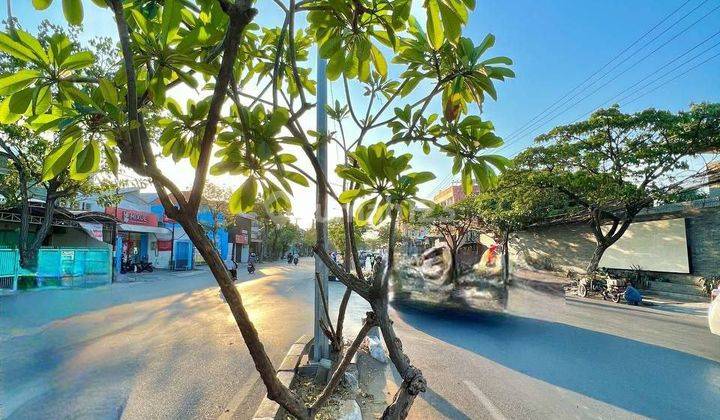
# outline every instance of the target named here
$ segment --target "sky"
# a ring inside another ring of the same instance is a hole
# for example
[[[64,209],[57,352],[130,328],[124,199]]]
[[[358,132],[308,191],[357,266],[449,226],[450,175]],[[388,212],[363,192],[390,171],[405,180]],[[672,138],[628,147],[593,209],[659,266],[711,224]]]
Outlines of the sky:
[[[494,123],[497,134],[505,139],[506,145],[495,152],[511,157],[532,143],[534,137],[558,125],[566,124],[585,117],[596,108],[618,102],[624,112],[633,112],[651,107],[676,111],[688,108],[691,103],[720,101],[720,47],[720,3],[716,0],[607,0],[603,1],[579,0],[479,0],[463,33],[477,44],[490,32],[497,40],[487,56],[504,55],[513,59],[517,78],[496,84],[498,101],[488,98],[483,107],[481,117]],[[436,180],[425,185],[420,194],[430,198],[439,189],[454,181],[450,173],[451,161],[435,151],[426,157],[418,148],[410,146],[410,151],[414,153],[413,166],[416,170],[430,170],[436,174]],[[13,12],[23,27],[33,32],[42,19],[64,24],[59,0],[43,13],[35,11],[28,0],[13,0]],[[98,36],[116,37],[110,13],[86,1],[83,40]],[[299,189],[293,200],[295,218],[302,227],[312,223],[315,199],[313,189]],[[259,14],[255,20],[262,25],[280,25],[280,14],[271,0],[258,0]],[[190,166],[163,160],[162,168],[173,173],[182,188],[191,185],[192,174]],[[342,85],[330,84],[329,99],[343,99]],[[338,150],[330,149],[329,156],[331,169],[342,157]],[[388,131],[382,129],[368,138],[369,143],[387,138]],[[238,186],[243,180],[225,177],[215,181],[230,186]],[[315,129],[314,115],[307,115],[301,123],[309,129]],[[421,86],[407,100],[423,96],[428,86]],[[179,99],[198,94],[187,89],[176,93]],[[343,124],[350,137],[354,132],[349,121]],[[352,97],[363,99],[360,90],[352,90]],[[338,206],[331,204],[331,214],[339,214]],[[331,120],[328,130],[337,131],[338,127]],[[421,11],[416,0],[413,13]],[[435,112],[440,111],[436,103],[431,105]],[[308,65],[315,64],[314,54]],[[391,69],[391,75],[397,74],[397,69]],[[397,152],[405,152],[404,144]]]

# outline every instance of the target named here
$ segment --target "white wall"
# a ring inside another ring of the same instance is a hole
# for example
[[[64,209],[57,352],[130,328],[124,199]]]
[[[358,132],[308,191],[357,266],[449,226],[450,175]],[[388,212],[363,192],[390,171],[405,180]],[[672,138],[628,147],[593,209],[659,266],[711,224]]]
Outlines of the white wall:
[[[638,267],[650,271],[681,273],[690,273],[685,218],[672,219],[633,223],[619,240],[605,252],[600,262],[601,267],[624,269],[631,269]]]

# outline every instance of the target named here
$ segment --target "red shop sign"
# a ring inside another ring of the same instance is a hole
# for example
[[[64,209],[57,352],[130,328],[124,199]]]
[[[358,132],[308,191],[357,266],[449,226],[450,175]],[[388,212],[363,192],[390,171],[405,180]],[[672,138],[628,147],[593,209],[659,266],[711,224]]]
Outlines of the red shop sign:
[[[121,223],[158,227],[157,217],[154,213],[135,210],[111,207],[106,207],[105,213],[112,215],[119,219]]]

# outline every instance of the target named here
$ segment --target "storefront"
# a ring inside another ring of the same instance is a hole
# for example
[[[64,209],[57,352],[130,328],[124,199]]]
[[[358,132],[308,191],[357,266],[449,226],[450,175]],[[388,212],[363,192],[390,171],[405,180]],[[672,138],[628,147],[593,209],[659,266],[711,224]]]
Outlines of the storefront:
[[[167,241],[172,241],[172,232],[164,227],[159,227],[157,217],[154,213],[122,208],[108,207],[105,212],[116,217],[121,222],[117,224],[118,240],[116,251],[116,265],[122,261],[139,262],[150,262],[158,268],[164,268],[159,260],[161,248],[166,246]]]

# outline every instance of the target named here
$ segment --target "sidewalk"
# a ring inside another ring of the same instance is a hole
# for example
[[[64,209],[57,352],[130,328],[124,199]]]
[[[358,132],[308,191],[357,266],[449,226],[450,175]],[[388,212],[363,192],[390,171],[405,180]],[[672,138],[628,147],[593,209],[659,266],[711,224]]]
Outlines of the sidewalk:
[[[593,303],[611,308],[620,306],[643,311],[661,311],[685,314],[702,317],[706,317],[709,309],[709,302],[690,302],[670,299],[656,295],[644,290],[640,290],[643,296],[643,306],[632,306],[622,302],[618,304],[604,300],[599,296],[583,298],[568,290],[564,287],[573,284],[570,280],[558,274],[523,269],[519,269],[512,274],[512,278],[515,285],[554,295],[563,296],[570,301]]]
[[[218,287],[207,269],[182,272],[160,271],[131,274],[137,277],[138,281],[125,281],[89,288],[53,288],[21,291],[8,295],[0,296],[0,340],[35,333],[49,323],[76,315],[107,308],[113,306],[148,300],[210,287]]]

